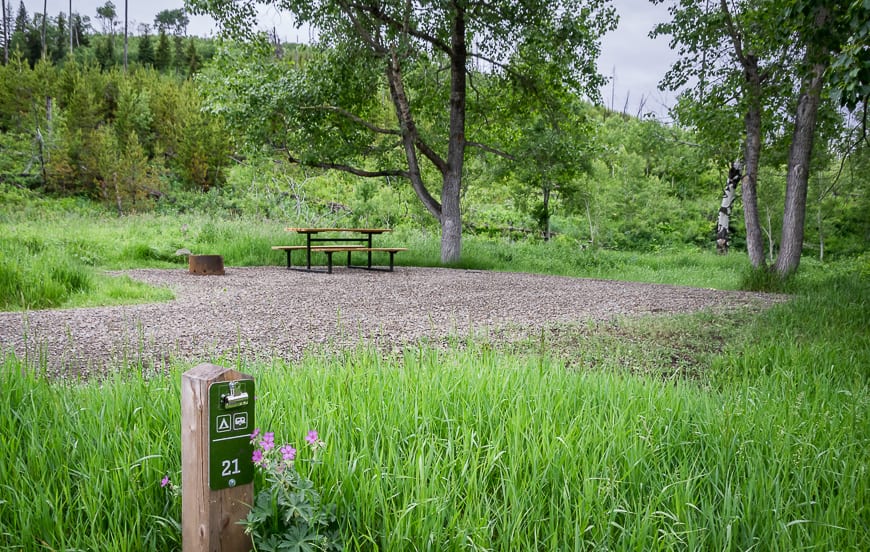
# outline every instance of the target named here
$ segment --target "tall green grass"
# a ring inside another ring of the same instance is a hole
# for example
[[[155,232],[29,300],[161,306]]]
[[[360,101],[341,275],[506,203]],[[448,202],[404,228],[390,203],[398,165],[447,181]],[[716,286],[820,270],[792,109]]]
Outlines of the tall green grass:
[[[178,517],[178,506],[168,502],[159,484],[160,473],[176,462],[180,453],[179,434],[178,384],[171,377],[153,380],[113,377],[104,382],[80,383],[49,382],[7,356],[0,372],[4,407],[0,411],[3,427],[0,439],[0,550],[114,550],[118,551],[178,549],[178,538],[169,521]]]
[[[166,300],[172,297],[170,290],[154,288],[126,277],[111,277],[96,269],[86,241],[73,239],[64,243],[50,237],[43,237],[34,232],[20,232],[7,237],[0,244],[0,310],[34,309],[63,307],[107,305]]]
[[[545,334],[507,352],[477,338],[442,349],[420,346],[388,358],[368,348],[312,353],[296,364],[228,358],[217,361],[255,375],[258,383],[257,425],[298,444],[307,429],[316,428],[328,445],[323,464],[311,472],[327,500],[336,502],[347,549],[376,550],[626,550],[865,550],[870,548],[870,477],[870,372],[870,283],[850,272],[808,283],[790,303],[717,327],[709,314],[662,322],[651,319],[616,328],[576,329],[583,339],[552,340]],[[178,504],[169,500],[157,483],[166,472],[176,480],[179,468],[179,363],[167,377],[112,376],[102,381],[52,383],[8,356],[0,369],[0,440],[0,548],[14,550],[178,550]],[[662,350],[698,351],[692,378],[672,378],[642,369],[657,362],[646,346],[658,338]],[[616,336],[634,346],[613,347]],[[595,349],[594,363],[582,353]]]

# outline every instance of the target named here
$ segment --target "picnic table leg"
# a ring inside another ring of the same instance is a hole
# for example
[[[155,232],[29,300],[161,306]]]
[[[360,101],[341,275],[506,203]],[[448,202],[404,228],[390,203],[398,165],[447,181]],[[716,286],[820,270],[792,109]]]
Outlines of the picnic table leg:
[[[312,234],[307,232],[306,237],[306,242],[307,264],[307,269],[311,271],[311,246]]]
[[[367,257],[368,261],[368,269],[371,269],[372,265],[372,250],[371,252],[372,244],[372,235],[370,232],[368,235],[367,233],[368,241],[368,249],[369,249]]]
[[[351,266],[351,251],[347,251],[347,267],[350,268]]]
[[[286,249],[287,259],[287,270],[291,269],[292,265],[291,260],[291,256],[292,250],[288,249]]]
[[[390,250],[389,255],[389,270],[392,272],[394,268],[394,258],[395,252]]]
[[[330,275],[332,272],[332,256],[333,252],[332,251],[328,251],[324,253],[326,253],[328,262],[328,271],[327,271]]]

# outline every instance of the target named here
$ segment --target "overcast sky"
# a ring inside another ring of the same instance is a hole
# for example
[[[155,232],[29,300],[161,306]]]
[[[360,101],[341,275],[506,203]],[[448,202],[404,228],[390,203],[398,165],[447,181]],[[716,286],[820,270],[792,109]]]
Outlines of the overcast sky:
[[[620,111],[626,108],[628,113],[637,114],[643,97],[643,112],[653,112],[663,118],[667,118],[667,107],[675,101],[672,94],[659,92],[656,86],[674,59],[665,39],[651,40],[647,35],[654,25],[667,19],[667,10],[661,6],[654,6],[647,0],[611,0],[620,16],[620,22],[616,31],[604,37],[599,65],[600,73],[616,79],[601,90],[604,104]],[[138,23],[153,24],[154,16],[162,10],[181,8],[184,0],[128,0],[131,33],[138,33]],[[309,30],[295,30],[292,19],[270,10],[262,15],[261,26],[270,29],[274,26],[281,37],[292,42],[307,42]],[[72,0],[72,11],[92,17],[94,28],[100,28],[96,16],[96,8],[105,4],[105,0]],[[189,34],[208,36],[215,34],[215,23],[208,17],[190,16]],[[48,0],[48,12],[52,16],[69,11],[69,0]],[[43,0],[24,0],[29,15],[43,10]],[[124,0],[113,0],[120,18],[123,19]],[[19,0],[11,0],[13,10],[17,11]]]

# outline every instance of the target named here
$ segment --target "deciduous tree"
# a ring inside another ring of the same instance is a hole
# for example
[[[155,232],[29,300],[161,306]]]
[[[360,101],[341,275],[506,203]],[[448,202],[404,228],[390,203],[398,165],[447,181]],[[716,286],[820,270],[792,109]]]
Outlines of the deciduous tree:
[[[461,254],[462,217],[460,203],[466,148],[481,145],[476,137],[487,117],[517,117],[518,113],[482,113],[474,108],[472,59],[483,60],[510,85],[531,95],[546,93],[556,85],[595,97],[602,80],[595,66],[599,37],[615,23],[615,14],[605,0],[441,1],[401,0],[290,0],[261,2],[289,10],[299,23],[317,26],[323,50],[322,59],[293,74],[264,72],[247,98],[231,93],[236,110],[269,119],[268,128],[275,131],[267,141],[281,144],[291,161],[371,177],[396,176],[407,179],[421,202],[441,225],[441,262],[457,262]],[[188,0],[194,13],[209,13],[236,37],[251,37],[256,16],[255,2],[236,3],[230,0]],[[392,115],[383,112],[380,91],[386,91]],[[214,107],[224,110],[229,104],[215,101]],[[359,164],[362,155],[372,164]],[[429,181],[434,173],[441,185]]]
[[[155,17],[154,22],[159,31],[170,32],[177,35],[182,35],[186,34],[186,30],[189,23],[189,18],[184,9],[180,8],[179,9],[165,10],[160,11]]]
[[[96,11],[97,15],[102,21],[103,31],[104,34],[110,34],[114,35],[115,27],[115,20],[117,16],[117,13],[115,4],[109,0],[103,5],[98,7]]]
[[[671,22],[657,26],[653,34],[669,34],[681,55],[664,80],[663,85],[675,89],[697,80],[681,99],[682,111],[704,128],[704,121],[714,120],[707,113],[725,112],[744,117],[744,158],[746,170],[742,188],[748,252],[753,267],[763,267],[765,263],[756,198],[756,182],[765,129],[783,132],[785,115],[790,114],[792,129],[787,164],[786,196],[780,250],[773,269],[784,278],[797,270],[802,252],[808,179],[821,97],[833,61],[842,59],[845,67],[855,58],[842,58],[863,27],[855,22],[870,17],[870,6],[865,2],[844,3],[831,0],[747,0],[708,2],[703,6],[691,0],[674,0],[670,7]],[[843,88],[853,103],[860,86],[860,76],[850,81],[856,88]]]

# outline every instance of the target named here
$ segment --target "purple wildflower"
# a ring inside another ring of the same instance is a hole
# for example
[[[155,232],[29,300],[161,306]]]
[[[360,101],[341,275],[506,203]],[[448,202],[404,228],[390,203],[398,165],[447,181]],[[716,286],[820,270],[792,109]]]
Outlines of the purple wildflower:
[[[289,444],[285,444],[280,450],[283,460],[287,462],[292,462],[295,458],[297,450]]]
[[[160,483],[161,487],[167,487],[165,486],[171,485],[171,481],[168,475],[167,475],[165,476],[164,476]]]
[[[319,439],[318,438],[318,434],[316,430],[310,430],[305,438],[306,441],[313,447],[317,445]]]
[[[256,428],[250,436],[250,441],[253,442],[256,440],[260,433],[260,428]]]
[[[268,452],[274,448],[274,432],[267,432],[263,435],[263,439],[260,441],[259,445],[264,452]]]
[[[261,465],[263,462],[263,454],[261,450],[257,449],[255,451],[254,449],[252,456],[252,460],[255,465]]]

